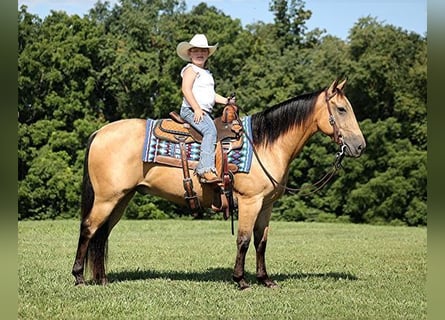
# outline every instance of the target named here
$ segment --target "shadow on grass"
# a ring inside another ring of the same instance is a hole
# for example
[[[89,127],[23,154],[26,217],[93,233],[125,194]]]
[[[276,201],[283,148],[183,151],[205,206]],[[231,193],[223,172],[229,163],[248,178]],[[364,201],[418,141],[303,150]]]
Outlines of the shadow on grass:
[[[232,275],[233,269],[229,268],[211,268],[201,272],[171,271],[141,270],[118,272],[112,272],[107,275],[110,282],[118,282],[144,280],[155,279],[162,279],[178,281],[220,282],[232,282]],[[315,278],[337,280],[347,280],[354,281],[359,279],[356,276],[350,273],[340,272],[328,272],[326,273],[315,273],[271,274],[271,278],[276,281],[285,281],[291,279],[300,279],[305,280]],[[245,275],[247,280],[252,282],[256,281],[256,275],[248,272]]]

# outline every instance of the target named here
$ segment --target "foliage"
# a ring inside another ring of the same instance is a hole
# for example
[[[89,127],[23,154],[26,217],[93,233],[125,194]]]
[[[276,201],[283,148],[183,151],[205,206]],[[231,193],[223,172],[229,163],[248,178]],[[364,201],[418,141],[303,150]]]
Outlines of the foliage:
[[[149,195],[144,195],[136,194],[133,199],[129,204],[126,210],[126,217],[129,219],[164,219],[173,218],[179,216],[183,214],[180,209],[175,206],[175,205],[160,198]]]
[[[219,44],[218,53],[208,62],[216,80],[217,92],[224,94],[235,93],[244,113],[253,113],[298,94],[314,91],[329,85],[335,78],[348,77],[346,93],[352,103],[368,145],[365,154],[357,160],[345,159],[344,168],[328,186],[313,195],[286,195],[276,203],[273,215],[275,219],[298,221],[349,221],[358,223],[426,225],[426,164],[427,142],[426,103],[426,37],[384,24],[371,17],[360,18],[350,30],[348,41],[341,40],[318,29],[308,30],[305,24],[312,14],[301,0],[270,0],[270,9],[275,16],[274,23],[259,22],[243,27],[238,19],[234,19],[212,6],[201,3],[187,12],[183,0],[122,0],[112,8],[108,2],[97,2],[87,15],[82,17],[54,11],[44,19],[32,14],[23,5],[18,11],[18,98],[18,171],[19,219],[52,219],[77,216],[79,209],[80,187],[86,143],[89,135],[104,124],[123,118],[159,118],[178,108],[181,100],[179,71],[184,63],[175,55],[176,43],[190,38],[196,33],[206,33],[210,42]],[[309,142],[297,159],[291,164],[289,182],[290,187],[300,187],[319,180],[332,164],[336,150],[331,140],[317,133]],[[126,216],[132,219],[172,218],[189,213],[159,198],[136,196],[129,206]]]

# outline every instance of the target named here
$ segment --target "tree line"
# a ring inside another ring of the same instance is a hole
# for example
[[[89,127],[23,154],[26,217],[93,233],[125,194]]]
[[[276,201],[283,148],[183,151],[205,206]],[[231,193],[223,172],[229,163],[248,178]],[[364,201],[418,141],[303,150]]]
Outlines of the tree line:
[[[175,54],[177,42],[189,40],[196,33],[206,33],[210,43],[219,43],[218,51],[209,62],[219,93],[236,92],[238,103],[246,114],[252,114],[294,96],[326,87],[336,78],[348,78],[346,93],[351,102],[367,142],[365,154],[357,160],[345,159],[344,168],[330,184],[314,195],[287,194],[275,204],[273,218],[294,221],[348,221],[357,223],[427,225],[426,190],[427,124],[426,120],[427,42],[426,35],[421,35],[381,22],[370,16],[361,18],[350,29],[347,41],[332,36],[320,29],[308,30],[305,24],[312,14],[302,0],[270,0],[270,10],[275,15],[272,23],[257,22],[246,26],[214,7],[202,3],[187,11],[184,2],[179,0],[121,0],[112,7],[107,1],[98,1],[84,17],[53,10],[44,20],[21,6],[18,15],[18,219],[52,219],[78,217],[79,212],[80,190],[86,142],[91,133],[105,124],[123,118],[165,118],[170,111],[179,109],[181,98],[179,73],[184,64]],[[337,147],[326,137],[317,133],[290,167],[289,187],[301,187],[318,180],[332,164]],[[159,198],[148,196],[136,196],[127,209],[125,216],[131,219],[172,218],[188,214],[186,210]]]

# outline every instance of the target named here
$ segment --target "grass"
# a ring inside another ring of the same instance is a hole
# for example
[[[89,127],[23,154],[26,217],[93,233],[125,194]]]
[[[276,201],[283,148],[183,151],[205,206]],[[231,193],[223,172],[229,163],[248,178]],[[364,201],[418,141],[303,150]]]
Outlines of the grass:
[[[135,221],[121,220],[112,232],[109,243],[108,275],[111,282],[108,286],[94,286],[74,287],[74,279],[70,273],[77,245],[78,221],[27,221],[18,223],[19,294],[18,319],[264,319],[426,319],[426,228],[417,228],[340,224],[272,222],[266,257],[269,274],[281,287],[277,289],[268,289],[255,283],[255,258],[253,246],[249,250],[246,265],[247,278],[253,285],[250,291],[239,291],[230,279],[235,257],[235,237],[230,234],[230,221],[189,221],[179,220],[157,221]]]

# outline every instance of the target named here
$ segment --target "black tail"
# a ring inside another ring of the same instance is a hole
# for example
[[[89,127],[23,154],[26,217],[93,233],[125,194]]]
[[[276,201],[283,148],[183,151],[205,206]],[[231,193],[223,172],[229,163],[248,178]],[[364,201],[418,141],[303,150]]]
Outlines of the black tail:
[[[90,137],[88,141],[84,161],[83,179],[82,183],[81,204],[81,217],[82,223],[89,214],[92,208],[94,200],[94,191],[91,182],[89,174],[88,165],[88,160],[90,148],[91,144],[95,137],[97,133],[93,133]]]
[[[109,223],[107,219],[96,231],[91,239],[90,238],[85,261],[85,265],[91,272],[94,281],[99,282],[105,279],[105,263],[107,259],[108,243],[107,241],[109,233]],[[95,194],[91,183],[88,166],[88,162],[90,147],[97,133],[93,133],[88,140],[84,163],[84,168],[82,185],[81,204],[81,233],[82,229],[86,230],[86,224],[84,225],[85,221],[89,216],[94,202]]]

